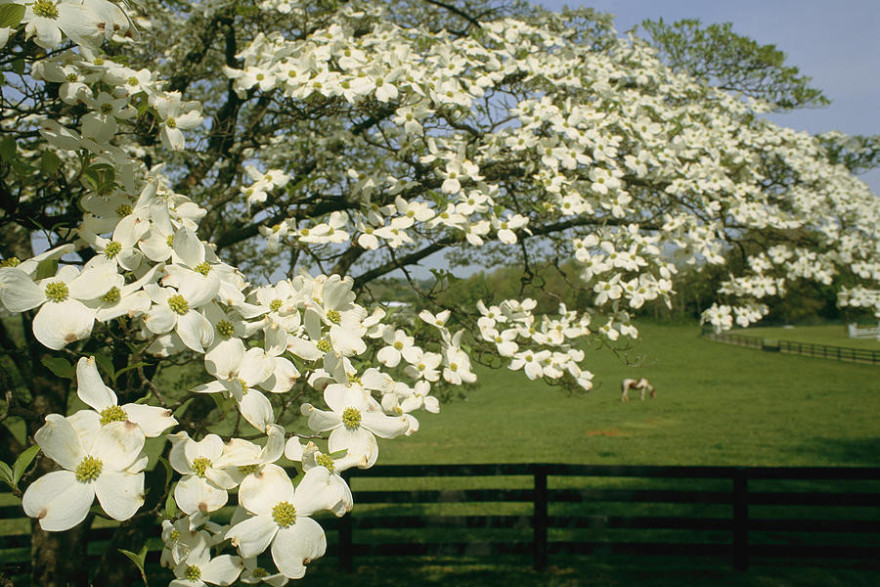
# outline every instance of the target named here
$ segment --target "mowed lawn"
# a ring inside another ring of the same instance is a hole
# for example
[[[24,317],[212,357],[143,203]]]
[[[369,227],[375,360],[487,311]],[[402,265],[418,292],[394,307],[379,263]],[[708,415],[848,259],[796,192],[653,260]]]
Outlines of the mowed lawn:
[[[642,339],[628,353],[628,362],[605,349],[588,352],[588,365],[595,374],[595,388],[587,395],[571,396],[540,381],[530,381],[519,371],[479,369],[480,382],[467,399],[444,405],[439,416],[421,412],[421,430],[412,437],[381,442],[379,463],[452,463],[553,462],[600,464],[710,465],[812,465],[835,466],[880,465],[880,366],[850,364],[822,359],[770,353],[700,339],[698,326],[641,325]],[[656,400],[620,402],[620,381],[626,377],[647,377],[657,388]],[[798,329],[786,331],[794,341]]]

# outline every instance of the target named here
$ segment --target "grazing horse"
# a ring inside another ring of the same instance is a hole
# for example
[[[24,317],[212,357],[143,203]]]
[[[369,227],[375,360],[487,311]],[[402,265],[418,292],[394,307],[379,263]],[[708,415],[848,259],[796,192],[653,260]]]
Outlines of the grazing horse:
[[[646,378],[642,378],[640,379],[624,379],[622,383],[622,392],[621,401],[628,402],[628,392],[632,389],[636,389],[640,390],[640,399],[644,402],[646,391],[649,391],[650,398],[654,398],[656,394],[655,389]]]

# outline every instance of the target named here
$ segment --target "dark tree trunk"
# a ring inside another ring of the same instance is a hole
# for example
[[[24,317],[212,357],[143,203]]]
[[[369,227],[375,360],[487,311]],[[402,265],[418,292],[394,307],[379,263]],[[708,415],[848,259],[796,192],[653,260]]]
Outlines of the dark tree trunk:
[[[44,587],[89,586],[87,555],[87,532],[90,525],[91,515],[85,522],[65,532],[44,532],[35,521],[33,527],[31,542],[32,585]],[[127,585],[127,583],[120,583],[117,585]]]

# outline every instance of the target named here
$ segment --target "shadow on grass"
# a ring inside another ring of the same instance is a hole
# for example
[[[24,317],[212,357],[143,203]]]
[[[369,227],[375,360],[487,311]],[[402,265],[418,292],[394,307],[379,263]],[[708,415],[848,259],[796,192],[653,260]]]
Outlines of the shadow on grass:
[[[726,561],[707,561],[688,559],[640,559],[615,556],[598,558],[569,556],[556,560],[545,572],[535,572],[524,558],[497,557],[489,561],[470,558],[361,559],[355,562],[355,573],[346,574],[334,567],[332,559],[316,563],[306,575],[306,583],[331,586],[356,584],[360,587],[389,587],[419,585],[449,585],[469,587],[571,587],[585,585],[594,586],[721,586],[757,585],[770,587],[821,586],[873,587],[877,585],[878,568],[804,566],[802,561],[788,565],[783,562],[769,566],[753,566],[751,570],[743,573],[732,570]]]
[[[880,466],[880,437],[855,439],[825,438],[810,438],[797,449],[798,455],[811,454],[817,454],[817,459],[826,462],[831,461],[838,465],[857,466]]]

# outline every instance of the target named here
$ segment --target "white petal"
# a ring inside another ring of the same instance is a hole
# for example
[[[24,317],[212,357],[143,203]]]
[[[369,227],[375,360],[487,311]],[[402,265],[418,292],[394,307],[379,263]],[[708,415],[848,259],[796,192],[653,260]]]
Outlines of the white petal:
[[[94,357],[83,357],[78,361],[76,369],[77,385],[77,395],[88,405],[100,412],[103,409],[117,405],[117,399],[115,393],[108,387],[104,383],[98,371],[95,359]]]
[[[189,515],[199,512],[210,512],[215,511],[226,505],[229,496],[226,491],[215,487],[203,479],[195,476],[185,476],[176,486],[174,496],[179,508]]]
[[[89,453],[101,460],[105,471],[121,471],[132,465],[139,456],[145,442],[145,436],[143,430],[136,423],[125,421],[127,422],[112,422],[102,427],[96,436]]]
[[[158,437],[167,429],[177,424],[177,420],[173,416],[170,410],[157,406],[152,406],[140,404],[126,404],[123,408],[131,421],[139,425],[147,437]]]
[[[121,521],[131,518],[144,503],[144,473],[131,474],[126,472],[103,472],[94,483],[95,492],[103,510],[112,518]]]
[[[55,350],[59,350],[68,344],[88,337],[91,333],[96,313],[77,300],[68,299],[61,302],[49,302],[43,305],[35,317],[32,324],[34,335],[44,346]]]
[[[342,493],[338,485],[332,482],[330,472],[324,467],[315,467],[306,472],[302,480],[296,488],[293,504],[298,516],[308,516],[315,512],[330,509],[342,498]]]
[[[241,399],[238,403],[239,410],[246,421],[259,431],[264,431],[267,426],[274,423],[274,412],[270,402],[267,397],[256,389],[248,389]]]
[[[213,585],[228,586],[235,582],[243,568],[241,559],[239,557],[230,555],[221,555],[214,558],[208,563],[200,567],[202,580]]]
[[[290,578],[301,578],[305,573],[305,565],[322,556],[326,551],[326,537],[323,530],[319,524],[310,518],[298,518],[294,525],[279,531],[272,544],[272,556],[279,570],[286,576]]]
[[[176,331],[186,346],[195,351],[200,353],[204,353],[204,347],[209,345],[213,340],[214,330],[211,324],[200,312],[191,310],[178,318]]]
[[[195,232],[184,227],[178,230],[174,235],[173,240],[173,251],[184,264],[194,268],[201,263],[205,261],[204,247]]]
[[[27,488],[22,499],[22,505],[26,515],[39,519],[41,528],[47,531],[62,531],[70,529],[84,520],[94,500],[95,494],[92,484],[76,482],[75,474],[69,471],[58,471],[49,473],[38,479]]]
[[[0,302],[11,312],[18,313],[35,308],[46,300],[42,290],[25,272],[18,268],[7,267],[0,269]]]
[[[252,513],[264,516],[271,516],[272,509],[280,502],[293,502],[294,494],[293,486],[286,472],[276,465],[268,464],[261,471],[249,476],[243,480],[239,490],[239,504]]]
[[[230,379],[238,376],[238,372],[241,364],[244,359],[246,350],[244,343],[238,338],[232,338],[219,342],[205,354],[205,363],[206,369],[210,374],[222,379]]]
[[[35,439],[45,454],[65,469],[73,472],[87,454],[80,437],[70,422],[59,414],[50,414],[46,416],[46,422],[35,434]]]
[[[238,548],[242,556],[246,558],[258,556],[269,547],[279,528],[270,515],[259,515],[245,520],[235,525],[226,532],[225,539],[232,540],[232,545]]]
[[[363,412],[361,425],[381,438],[393,438],[402,434],[407,430],[408,424],[404,418],[388,416],[380,412]]]

